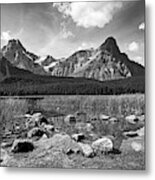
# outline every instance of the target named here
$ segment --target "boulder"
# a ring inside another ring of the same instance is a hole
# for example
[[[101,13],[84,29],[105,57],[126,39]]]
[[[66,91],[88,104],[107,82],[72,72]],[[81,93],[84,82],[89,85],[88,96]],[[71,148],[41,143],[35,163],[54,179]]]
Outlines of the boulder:
[[[138,136],[138,133],[135,131],[131,131],[127,132],[124,132],[124,135],[130,138],[133,138]]]
[[[98,117],[97,116],[93,116],[93,118],[92,116],[90,121],[93,123],[95,123],[98,119]]]
[[[124,140],[127,138],[123,136],[123,135],[121,136],[117,136],[113,138],[115,139],[111,139],[113,143],[113,149],[116,150],[120,150],[123,140]]]
[[[49,124],[47,119],[41,114],[43,113],[34,113],[31,118],[31,119],[29,120],[34,121],[38,124],[39,127],[42,123]]]
[[[145,127],[143,127],[137,130],[138,137],[139,136],[144,136],[145,134]]]
[[[141,151],[142,149],[143,148],[141,143],[136,142],[132,142],[131,145],[132,149],[137,152]]]
[[[15,128],[16,131],[18,131],[22,128],[21,127],[16,125]]]
[[[98,139],[98,135],[94,133],[90,133],[89,136],[89,137],[91,140],[92,141],[96,141]]]
[[[71,136],[73,140],[74,139],[76,142],[79,142],[84,139],[85,139],[85,137],[83,133],[77,133],[79,134],[74,134]]]
[[[110,118],[111,117],[104,114],[100,114],[99,117],[100,120],[104,121],[108,121]]]
[[[26,129],[30,129],[36,127],[37,127],[37,123],[35,121],[28,119],[27,120],[25,124],[26,128]]]
[[[43,117],[42,113],[38,112],[39,113],[35,113],[31,115],[31,118],[33,118],[37,121],[42,117]]]
[[[32,114],[30,118],[29,116],[26,122],[26,128],[30,128],[28,129],[35,127],[40,126],[44,123],[45,124],[49,124],[48,120],[40,113],[34,113],[33,116]]]
[[[44,149],[48,150],[52,148],[53,149],[61,151],[65,153],[65,154],[76,153],[81,152],[81,149],[77,142],[73,141],[70,136],[66,134],[56,134],[54,135],[53,136],[53,137],[43,140],[38,140],[40,141],[36,142],[36,146],[41,147]]]
[[[45,131],[39,128],[40,127],[34,127],[36,128],[32,128],[27,134],[28,139],[29,138],[38,137],[38,138],[42,137],[45,132]]]
[[[64,122],[68,125],[76,124],[76,117],[74,115],[70,114],[66,116],[64,120]]]
[[[139,116],[136,117],[140,120],[138,121],[144,122],[145,120],[145,115],[141,115]]]
[[[11,148],[11,152],[16,153],[23,153],[31,151],[33,151],[34,147],[34,145],[32,141],[28,139],[16,139],[13,143],[12,147]]]
[[[135,131],[124,132],[124,135],[130,137],[143,136],[144,136],[145,132],[145,128],[143,127]]]
[[[78,144],[74,141],[73,141],[69,135],[65,135],[58,134],[54,135],[52,139],[51,138],[52,144],[53,146],[58,148],[60,151],[60,149],[64,151],[66,153],[70,151],[70,150],[74,153],[76,153],[80,151],[80,148]]]
[[[78,122],[77,124],[76,122],[75,129],[79,132],[80,132],[84,130],[85,125],[86,124],[82,122]]]
[[[120,120],[115,117],[111,117],[109,120],[110,123],[118,123],[119,121]]]
[[[1,148],[7,148],[12,146],[13,142],[12,141],[10,142],[2,142],[1,144]]]
[[[128,123],[135,124],[139,121],[138,117],[135,115],[128,115],[130,116],[126,116],[125,119]]]
[[[85,128],[87,132],[91,132],[94,128],[92,124],[90,123],[86,123],[86,124]]]
[[[111,151],[113,148],[113,143],[111,139],[107,137],[103,137],[97,140],[92,143],[92,147],[95,153],[101,152],[100,153]]]
[[[7,162],[10,158],[10,157],[7,152],[7,151],[2,148],[0,150],[0,166],[4,166],[2,165],[6,166]]]
[[[47,125],[49,124],[48,120],[44,117],[43,117],[39,119],[38,124],[40,127],[43,123]]]
[[[48,136],[46,134],[42,134],[44,135],[40,138],[40,140],[44,140],[48,139]]]
[[[94,128],[92,124],[90,123],[85,123],[79,122],[81,123],[76,123],[75,128],[77,130],[79,131],[77,132],[91,132],[93,129]]]
[[[77,111],[75,114],[75,115],[77,122],[86,122],[87,120],[87,113],[81,111]]]
[[[94,153],[92,148],[89,144],[79,143],[78,144],[80,147],[82,151],[82,154],[87,157],[93,157]]]
[[[43,127],[46,131],[53,132],[55,128],[54,127],[53,125],[48,124],[44,124]]]

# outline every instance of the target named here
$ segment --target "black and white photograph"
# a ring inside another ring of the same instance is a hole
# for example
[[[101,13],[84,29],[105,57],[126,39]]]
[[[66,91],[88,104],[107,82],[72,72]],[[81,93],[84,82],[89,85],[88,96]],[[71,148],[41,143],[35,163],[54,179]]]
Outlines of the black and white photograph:
[[[136,1],[78,1],[74,2],[0,3],[0,18],[1,23],[0,30],[1,37],[0,64],[0,165],[2,167],[27,168],[41,168],[105,170],[146,170],[146,156],[145,79],[145,68],[146,64],[145,47],[145,0],[138,0]]]

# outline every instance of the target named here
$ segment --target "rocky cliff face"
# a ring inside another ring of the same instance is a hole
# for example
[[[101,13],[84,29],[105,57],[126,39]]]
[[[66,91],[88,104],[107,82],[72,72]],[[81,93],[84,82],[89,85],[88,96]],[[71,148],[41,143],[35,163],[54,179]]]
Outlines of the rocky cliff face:
[[[45,57],[41,59],[41,58],[27,51],[18,40],[10,40],[7,46],[2,49],[3,56],[10,61],[10,63],[19,68],[25,69],[37,74],[48,74],[53,76],[64,77],[82,77],[94,79],[102,81],[115,79],[126,78],[132,76],[141,76],[145,74],[145,70],[144,67],[134,62],[129,60],[126,54],[122,53],[119,48],[116,41],[113,37],[109,37],[103,44],[96,49],[90,49],[78,51],[73,54],[69,57],[65,59],[61,60],[57,60],[50,56]]]
[[[13,65],[18,68],[28,70],[36,74],[40,74],[44,75],[45,73],[43,67],[36,63],[34,61],[39,58],[38,56],[34,54],[27,51],[26,50],[23,46],[19,40],[13,40],[15,39],[11,40],[10,40],[7,45],[2,48],[2,53],[5,58]]]
[[[58,64],[52,68],[50,70],[52,75],[59,76],[65,76],[82,77],[91,78],[103,81],[106,80],[116,79],[130,77],[131,73],[126,64],[122,62],[119,56],[121,54],[119,49],[114,38],[109,38],[99,47],[100,48],[87,50],[79,51],[75,53],[64,61]]]

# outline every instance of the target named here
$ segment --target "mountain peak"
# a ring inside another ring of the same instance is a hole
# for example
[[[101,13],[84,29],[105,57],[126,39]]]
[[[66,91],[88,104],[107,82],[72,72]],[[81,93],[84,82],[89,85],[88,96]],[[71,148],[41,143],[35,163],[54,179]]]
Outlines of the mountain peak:
[[[10,40],[9,40],[7,45],[2,48],[2,52],[4,53],[8,51],[9,50],[15,50],[26,51],[26,49],[25,49],[20,41],[21,40],[16,39],[12,39]]]
[[[7,46],[15,47],[19,49],[19,48],[25,51],[26,51],[19,39],[12,39],[8,41],[8,45]]]
[[[101,49],[106,50],[111,53],[115,55],[118,55],[116,54],[120,53],[120,51],[115,38],[113,37],[108,37],[105,41],[100,47]]]
[[[19,44],[20,42],[20,40],[18,39],[11,39],[7,42],[13,44]]]

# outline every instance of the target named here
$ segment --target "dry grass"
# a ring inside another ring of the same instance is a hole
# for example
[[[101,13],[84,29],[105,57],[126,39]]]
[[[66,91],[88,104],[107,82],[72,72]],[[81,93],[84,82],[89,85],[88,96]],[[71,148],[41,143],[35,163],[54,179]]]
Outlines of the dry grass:
[[[38,106],[39,106],[47,110],[53,110],[59,108],[59,111],[65,114],[68,114],[73,113],[77,111],[84,111],[89,114],[103,113],[107,114],[111,116],[123,116],[131,114],[143,114],[145,111],[145,102],[144,95],[142,94],[134,94],[132,95],[128,95],[100,96],[51,96],[46,97],[42,100],[38,102]]]
[[[67,114],[71,114],[80,111],[86,112],[89,117],[90,117],[96,114],[103,113],[111,116],[120,117],[125,116],[131,114],[145,114],[145,99],[143,94],[136,94],[132,95],[108,96],[44,96],[43,99],[16,99],[12,98],[4,99],[0,99],[0,127],[5,126],[6,131],[11,128],[12,124],[17,121],[16,117],[24,114],[30,110],[36,110],[61,113],[66,115]],[[31,153],[25,154],[17,154],[13,156],[7,165],[9,166],[26,167],[41,167],[74,168],[116,169],[141,169],[139,170],[145,169],[145,156],[144,152],[136,152],[131,149],[125,143],[124,147],[128,149],[124,151],[119,155],[108,155],[99,157],[97,156],[93,158],[88,158],[81,156],[76,155],[68,158],[68,156],[59,152],[49,152],[43,151],[44,155],[40,157],[42,152],[35,151]],[[111,131],[104,125],[99,122],[96,124],[96,128],[95,132],[103,135],[108,133]],[[74,133],[75,129],[71,127],[66,127],[63,123],[61,116],[60,123],[61,128],[70,134]],[[20,118],[17,123],[21,123]],[[112,130],[116,130],[113,127]],[[12,138],[13,140],[13,136],[11,133]],[[116,127],[117,131],[119,129]],[[5,131],[1,131],[2,133]]]
[[[34,110],[36,109],[42,111],[42,110],[61,113],[66,115],[67,114],[76,113],[74,112],[81,111],[85,112],[90,116],[92,116],[96,114],[103,113],[112,116],[120,117],[132,114],[144,114],[145,112],[145,102],[144,95],[142,94],[133,94],[135,95],[131,95],[109,96],[46,96],[42,99],[34,100],[33,98],[31,99],[15,99],[10,97],[9,99],[0,99],[0,123],[5,124],[9,127],[12,123],[13,125],[14,118],[15,116],[19,116],[24,114],[29,110]]]

